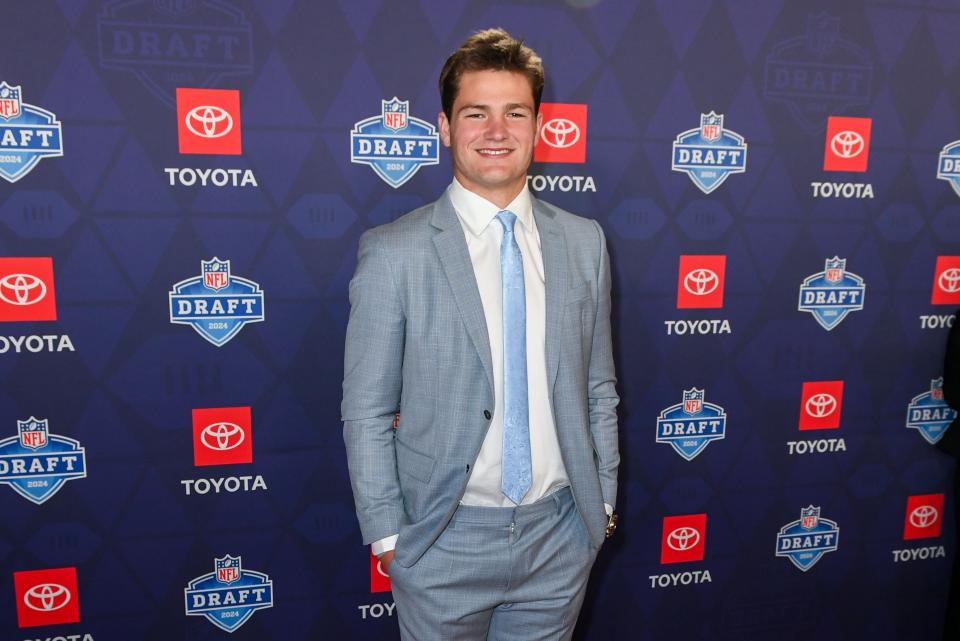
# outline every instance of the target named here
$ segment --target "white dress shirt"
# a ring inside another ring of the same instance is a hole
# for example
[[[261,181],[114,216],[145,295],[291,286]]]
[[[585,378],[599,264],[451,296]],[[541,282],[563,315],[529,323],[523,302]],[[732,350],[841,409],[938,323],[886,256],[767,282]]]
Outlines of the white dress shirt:
[[[505,231],[496,217],[501,208],[468,190],[455,179],[447,190],[462,226],[482,302],[491,352],[495,391],[495,403],[492,419],[469,479],[461,502],[467,506],[510,507],[515,504],[501,492],[501,460],[503,429],[503,358],[500,247]],[[520,504],[530,504],[570,483],[561,456],[549,397],[545,355],[545,280],[540,238],[533,215],[531,195],[525,186],[506,208],[517,216],[513,232],[522,255],[526,309],[526,341],[530,446],[533,482]]]

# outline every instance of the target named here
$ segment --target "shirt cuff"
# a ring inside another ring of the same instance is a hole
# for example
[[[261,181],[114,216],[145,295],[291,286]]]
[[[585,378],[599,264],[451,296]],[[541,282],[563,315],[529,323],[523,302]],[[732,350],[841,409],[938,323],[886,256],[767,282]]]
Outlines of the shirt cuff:
[[[398,535],[392,535],[376,541],[371,544],[371,550],[374,555],[378,557],[386,553],[395,549],[397,538],[398,540]]]
[[[604,503],[605,510],[608,517],[614,513],[614,508],[610,504]]]

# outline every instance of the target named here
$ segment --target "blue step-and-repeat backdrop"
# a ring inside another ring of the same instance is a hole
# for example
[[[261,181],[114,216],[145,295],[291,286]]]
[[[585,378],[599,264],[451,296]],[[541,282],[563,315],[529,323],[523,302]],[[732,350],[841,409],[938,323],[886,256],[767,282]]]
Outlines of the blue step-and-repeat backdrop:
[[[614,269],[615,326],[621,408],[621,529],[599,556],[577,638],[676,640],[929,640],[939,636],[955,544],[951,460],[933,448],[955,414],[942,401],[942,346],[960,296],[960,8],[954,0],[503,0],[41,0],[4,3],[0,71],[0,610],[1,638],[94,641],[396,639],[396,616],[388,579],[359,540],[338,417],[348,293],[360,233],[434,199],[451,179],[449,155],[437,141],[438,73],[444,58],[474,29],[502,25],[540,51],[547,65],[543,128],[528,183],[538,196],[601,222],[607,232]]]

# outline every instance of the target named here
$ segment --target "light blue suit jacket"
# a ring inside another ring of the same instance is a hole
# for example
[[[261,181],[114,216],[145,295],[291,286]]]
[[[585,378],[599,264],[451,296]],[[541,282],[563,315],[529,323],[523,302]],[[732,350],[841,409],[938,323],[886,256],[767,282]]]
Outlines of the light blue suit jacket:
[[[350,476],[363,540],[366,544],[399,532],[394,561],[406,567],[413,565],[440,534],[456,510],[489,425],[494,406],[494,389],[489,340],[480,296],[463,230],[448,195],[364,234],[360,239],[357,270],[349,286],[351,309],[346,339],[342,416]],[[619,400],[616,390],[610,326],[610,271],[604,236],[598,224],[534,199],[533,210],[541,240],[545,277],[547,379],[561,453],[578,510],[595,547],[602,545],[606,520],[604,502],[615,505],[619,459],[616,408]],[[391,426],[397,411],[402,416],[397,430]]]

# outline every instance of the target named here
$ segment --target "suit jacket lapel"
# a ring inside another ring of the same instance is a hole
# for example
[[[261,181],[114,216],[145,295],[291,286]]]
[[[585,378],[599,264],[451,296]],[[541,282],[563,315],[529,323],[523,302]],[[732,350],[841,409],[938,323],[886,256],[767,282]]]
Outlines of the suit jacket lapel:
[[[435,202],[431,224],[441,231],[433,239],[441,265],[451,287],[460,313],[468,334],[479,356],[488,380],[491,392],[495,389],[494,384],[491,353],[484,313],[477,283],[462,227],[447,193]]]
[[[546,314],[545,337],[545,356],[548,384],[548,390],[552,391],[558,373],[562,324],[562,314],[567,286],[566,277],[567,271],[566,266],[567,260],[565,238],[561,228],[556,222],[554,213],[534,198],[533,203],[533,211],[540,237],[545,277],[545,310]]]

